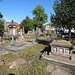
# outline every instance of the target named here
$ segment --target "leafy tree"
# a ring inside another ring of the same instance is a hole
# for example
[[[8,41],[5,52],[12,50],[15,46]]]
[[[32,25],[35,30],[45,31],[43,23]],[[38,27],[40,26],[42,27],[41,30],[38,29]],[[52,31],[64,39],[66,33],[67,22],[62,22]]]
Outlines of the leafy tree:
[[[0,0],[1,2],[3,1],[1,0]]]
[[[23,26],[25,31],[26,31],[34,29],[33,28],[33,22],[31,21],[34,21],[27,16],[26,19],[25,19],[21,22],[20,27],[23,28]]]
[[[4,29],[4,23],[0,18],[0,31],[1,33]]]
[[[1,12],[0,13],[0,18],[4,17],[3,16]]]
[[[34,15],[33,19],[33,23],[36,29],[36,27],[42,28],[43,24],[48,21],[47,20],[48,17],[46,13],[45,15],[45,9],[40,5],[39,5],[33,10],[32,11],[33,15]]]
[[[55,16],[53,13],[51,16],[51,20],[52,24],[56,26],[57,27],[63,27],[64,29],[64,27],[69,29],[69,37],[71,34],[71,30],[74,26],[75,28],[75,13],[74,15],[75,9],[75,1],[73,0],[58,0],[60,1],[56,0],[54,3],[53,8],[55,12]]]

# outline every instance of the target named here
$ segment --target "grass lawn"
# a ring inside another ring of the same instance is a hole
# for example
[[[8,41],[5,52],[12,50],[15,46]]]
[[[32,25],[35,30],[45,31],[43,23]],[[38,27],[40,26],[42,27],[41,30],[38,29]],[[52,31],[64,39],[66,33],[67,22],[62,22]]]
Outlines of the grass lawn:
[[[40,60],[40,55],[41,55],[40,51],[41,51],[48,45],[38,44],[36,45],[21,51],[17,54],[13,54],[11,53],[4,55],[1,56],[2,58],[5,62],[5,64],[1,66],[0,67],[0,75],[6,75],[11,73],[17,75],[49,75],[51,74],[46,72],[46,67],[48,63],[48,62]],[[10,67],[10,62],[17,60],[15,59],[18,58],[22,58],[27,61],[25,62],[27,63],[20,65],[21,66],[13,69],[8,68]]]

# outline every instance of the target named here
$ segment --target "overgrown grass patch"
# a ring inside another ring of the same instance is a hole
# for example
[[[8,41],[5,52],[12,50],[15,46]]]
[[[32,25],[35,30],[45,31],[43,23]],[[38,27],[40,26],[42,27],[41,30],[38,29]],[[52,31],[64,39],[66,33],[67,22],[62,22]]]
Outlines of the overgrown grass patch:
[[[2,74],[6,73],[5,74],[13,73],[11,74],[20,75],[46,75],[50,74],[46,72],[46,67],[48,63],[45,61],[41,61],[40,59],[40,55],[41,53],[39,52],[45,48],[47,46],[42,44],[38,44],[36,45],[31,47],[23,50],[21,51],[17,54],[13,54],[11,53],[4,55],[0,56],[4,59],[2,60],[6,60],[4,61],[7,63],[2,66],[0,66],[0,73]],[[9,63],[16,60],[16,58],[22,58],[27,61],[26,62],[25,64],[19,65],[21,66],[13,69],[9,69],[10,64]]]

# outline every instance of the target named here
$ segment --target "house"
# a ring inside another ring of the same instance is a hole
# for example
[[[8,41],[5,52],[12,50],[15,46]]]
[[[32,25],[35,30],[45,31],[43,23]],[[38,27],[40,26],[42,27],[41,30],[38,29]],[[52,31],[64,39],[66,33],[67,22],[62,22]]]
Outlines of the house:
[[[51,31],[55,31],[55,28],[49,24],[46,24],[45,27],[45,32],[47,32],[47,29],[51,34]]]
[[[50,24],[46,24],[45,27],[46,32],[48,29],[50,32],[50,27],[51,29]]]
[[[63,40],[55,40],[50,44],[51,48],[51,54],[55,56],[63,57],[67,57],[68,58],[72,57],[71,53],[72,55],[72,50],[73,46],[72,45],[69,41]]]

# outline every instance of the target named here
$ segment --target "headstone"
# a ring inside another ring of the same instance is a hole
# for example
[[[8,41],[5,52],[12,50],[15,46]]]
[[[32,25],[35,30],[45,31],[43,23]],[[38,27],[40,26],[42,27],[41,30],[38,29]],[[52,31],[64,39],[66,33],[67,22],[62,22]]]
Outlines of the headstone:
[[[1,41],[1,36],[0,38],[0,43]]]
[[[0,42],[2,42],[2,38],[0,36]]]
[[[51,52],[54,56],[55,55],[63,57],[70,58],[72,55],[72,48],[73,48],[71,43],[69,41],[63,40],[55,40],[51,43],[50,44],[51,48]]]
[[[22,42],[18,42],[20,43],[11,44],[11,46],[18,47],[25,45],[26,44]]]
[[[22,36],[22,28],[20,31],[20,36]]]
[[[7,31],[5,29],[4,34],[5,35],[7,35]]]
[[[33,28],[33,34],[35,34],[35,30]]]
[[[23,30],[21,28],[19,34],[20,35],[19,38],[20,41],[21,39],[21,42],[24,38],[23,34]]]

